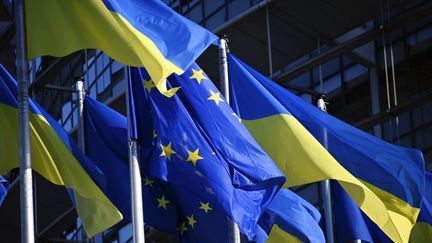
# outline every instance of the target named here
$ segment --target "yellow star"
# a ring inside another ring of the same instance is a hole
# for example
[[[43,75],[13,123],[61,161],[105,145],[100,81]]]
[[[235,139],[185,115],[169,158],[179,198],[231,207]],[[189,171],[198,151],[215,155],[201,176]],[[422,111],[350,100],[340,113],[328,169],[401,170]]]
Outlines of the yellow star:
[[[167,160],[171,160],[171,156],[172,154],[176,154],[176,152],[171,148],[171,144],[170,142],[167,146],[163,146],[162,144],[160,145],[162,149],[162,153],[161,151],[160,157],[166,156],[169,159]]]
[[[188,156],[187,160],[185,161],[191,161],[193,164],[195,168],[196,166],[196,164],[198,160],[202,160],[204,158],[199,155],[199,148],[194,151],[194,152],[187,150]]]
[[[167,209],[167,205],[170,201],[165,199],[164,195],[162,195],[162,196],[159,200],[159,198],[157,199],[158,203],[158,208],[161,207],[165,209],[165,210]]]
[[[144,85],[145,87],[148,92],[149,94],[154,87],[155,89],[155,86],[152,80],[144,80]]]
[[[198,223],[197,222],[194,218],[193,214],[190,215],[192,216],[187,216],[188,222],[188,224],[192,227],[190,228],[194,229],[194,224]]]
[[[150,179],[146,176],[144,179],[144,183],[146,183],[143,185],[153,187],[153,185],[154,181]]]
[[[208,78],[204,76],[203,71],[204,70],[198,70],[198,71],[192,68],[193,75],[190,77],[188,78],[191,79],[196,79],[199,85],[201,82],[201,80],[206,79]]]
[[[180,223],[178,229],[177,227],[178,231],[179,229],[180,235],[183,235],[186,230],[187,232],[187,229],[184,222]]]
[[[210,89],[211,95],[208,99],[209,100],[211,100],[215,101],[216,105],[219,105],[219,102],[223,102],[223,99],[220,97],[221,93],[219,92],[216,93],[211,90]]]
[[[153,138],[156,138],[157,136],[156,130],[153,130]]]
[[[209,203],[204,203],[200,202],[201,205],[200,208],[201,209],[205,211],[205,213],[208,213],[209,210],[213,210],[209,205]]]

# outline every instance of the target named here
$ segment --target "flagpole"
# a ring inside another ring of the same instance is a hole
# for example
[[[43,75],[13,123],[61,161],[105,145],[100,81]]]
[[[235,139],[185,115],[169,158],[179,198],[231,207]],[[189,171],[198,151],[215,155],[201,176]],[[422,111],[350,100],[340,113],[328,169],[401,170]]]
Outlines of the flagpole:
[[[128,84],[126,90],[126,104],[128,127],[129,154],[129,158],[131,187],[131,202],[132,216],[133,238],[133,243],[145,243],[144,222],[143,202],[142,197],[142,190],[141,177],[139,165],[138,160],[138,145],[136,140],[132,138],[130,133],[131,123],[129,92],[129,77],[129,68],[125,67],[125,79]]]
[[[76,84],[75,87],[77,95],[78,118],[78,131],[77,129],[78,135],[78,145],[83,152],[85,152],[85,143],[84,122],[83,114],[84,102],[84,94],[85,96],[83,77],[78,77],[74,80]]]
[[[325,222],[326,228],[327,242],[331,243],[335,242],[334,239],[333,218],[333,213],[332,204],[331,193],[330,180],[323,180],[325,181],[321,182],[321,187],[322,195],[324,203],[324,208]],[[318,100],[317,105],[318,108],[325,112],[327,112],[326,106],[325,104],[324,97],[320,97]],[[324,146],[327,150],[328,148],[328,141],[327,132],[324,132],[323,137],[324,135]]]
[[[229,52],[228,43],[228,39],[224,36],[220,38],[219,44],[219,66],[221,85],[222,91],[224,96],[227,103],[228,104],[230,103],[229,82],[228,70],[227,53]],[[230,242],[233,243],[240,243],[240,232],[238,226],[235,222],[231,221],[230,234]]]
[[[17,35],[16,42],[17,79],[18,85],[18,123],[19,129],[20,157],[20,204],[21,226],[21,243],[31,243],[35,242],[34,222],[33,190],[31,162],[29,114],[28,81],[28,64],[26,60],[25,47],[25,33],[24,10],[24,0],[15,0],[15,11],[16,31]]]

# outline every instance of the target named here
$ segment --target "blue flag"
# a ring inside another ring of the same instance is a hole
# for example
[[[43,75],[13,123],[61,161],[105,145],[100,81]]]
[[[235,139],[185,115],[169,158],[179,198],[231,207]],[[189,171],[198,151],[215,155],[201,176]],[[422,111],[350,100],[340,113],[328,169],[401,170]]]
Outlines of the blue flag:
[[[373,237],[372,237],[367,224],[365,220],[362,212],[355,202],[351,198],[336,181],[331,181],[331,190],[333,202],[334,214],[336,238],[337,242],[345,242],[357,240],[361,240],[369,242],[373,242]]]
[[[167,182],[193,192],[209,207],[217,211],[222,212],[237,223],[241,231],[251,239],[258,219],[286,179],[270,158],[256,143],[235,115],[218,90],[198,66],[194,64],[182,76],[174,75],[170,76],[167,81],[169,87],[179,89],[173,97],[169,98],[160,94],[157,90],[144,69],[131,68],[130,90],[130,104],[136,120],[132,120],[132,135],[138,135],[138,141],[144,141],[143,147],[149,147],[149,159],[143,164],[146,173]],[[154,145],[140,139],[139,134],[149,134],[149,128],[153,130],[156,139]]]
[[[6,197],[9,186],[9,182],[1,176],[0,177],[0,207],[3,201]]]
[[[182,242],[202,242],[204,238],[206,242],[228,242],[228,236],[229,224],[226,215],[217,211],[212,205],[198,197],[194,193],[155,178],[143,174],[143,196],[145,223],[155,228],[171,233],[178,233]],[[127,122],[125,117],[103,104],[86,96],[84,110],[86,137],[86,152],[95,164],[107,177],[106,184],[101,187],[104,192],[121,211],[124,216],[123,224],[131,221],[130,180],[128,165],[128,157]],[[146,150],[141,150],[141,163],[146,163]],[[153,134],[149,141],[153,141]]]
[[[288,189],[281,189],[263,214],[258,222],[259,227],[258,227],[255,241],[259,243],[272,243],[281,242],[280,240],[285,240],[282,242],[287,242],[287,238],[295,237],[299,242],[324,243],[325,239],[323,232],[319,225],[319,223],[321,216],[317,209],[309,203]]]
[[[202,200],[193,193],[174,186],[160,180],[143,175],[143,194],[145,223],[161,230],[172,233],[178,232],[182,241],[189,242],[202,242],[204,238],[208,242],[227,242],[230,223],[224,213],[217,212],[210,206],[207,210],[205,204],[201,204]],[[130,197],[129,174],[127,164],[127,125],[126,118],[105,105],[86,96],[84,113],[86,133],[86,152],[95,164],[107,177],[106,183],[102,188],[104,192],[121,211],[124,216],[124,223],[130,222]],[[260,219],[253,242],[270,242],[276,232],[276,226],[284,230],[285,234],[290,234],[305,242],[324,242],[324,236],[318,225],[320,218],[319,212],[311,205],[298,196],[287,189],[278,192]],[[145,158],[146,151],[141,150],[142,157]],[[191,202],[200,202],[198,205]]]

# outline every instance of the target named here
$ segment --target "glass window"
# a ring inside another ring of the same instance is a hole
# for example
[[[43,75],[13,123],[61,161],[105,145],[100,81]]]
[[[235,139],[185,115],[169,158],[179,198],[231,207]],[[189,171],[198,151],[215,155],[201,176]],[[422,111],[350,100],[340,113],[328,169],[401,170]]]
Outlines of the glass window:
[[[356,64],[344,70],[344,79],[346,82],[350,81],[359,76],[367,72],[367,68],[359,64]]]
[[[331,75],[340,70],[340,63],[339,58],[336,58],[330,61],[325,63],[322,67],[323,77],[327,77],[327,76]]]
[[[398,116],[399,123],[399,133],[402,134],[407,132],[410,131],[410,122],[409,113],[404,113]]]
[[[429,126],[423,129],[424,146],[424,148],[428,148],[432,146],[432,125]]]
[[[199,3],[192,8],[187,15],[187,17],[194,21],[194,22],[199,23],[203,20],[202,3]]]
[[[424,148],[423,143],[423,134],[420,130],[419,132],[416,132],[415,135],[415,144],[414,146],[419,149],[420,149]]]
[[[250,7],[250,1],[242,0],[233,0],[228,6],[228,18],[231,19],[235,17],[246,10]]]
[[[112,64],[112,73],[114,73],[118,71],[119,70],[124,68],[124,65],[116,61],[113,61]]]
[[[406,136],[402,138],[399,141],[399,145],[401,146],[408,147],[412,147],[411,138],[411,136]]]
[[[420,42],[424,41],[430,38],[432,38],[432,26],[428,26],[430,27],[427,27],[421,30],[417,33],[417,41]]]
[[[308,72],[293,79],[286,83],[288,83],[299,87],[308,88],[310,85],[310,76],[311,76],[309,72]]]
[[[426,104],[423,107],[423,123],[427,123],[432,122],[432,102],[430,102]]]
[[[418,127],[423,124],[422,123],[421,107],[417,107],[419,108],[414,109],[411,114],[412,114],[413,122],[413,126],[414,128]]]
[[[208,19],[206,20],[205,25],[207,29],[212,30],[213,30],[224,23],[225,19],[225,9],[223,8],[220,10],[215,14]]]
[[[127,224],[127,225],[120,229],[119,232],[119,242],[122,243],[127,242],[132,236],[132,226],[131,224]]]
[[[324,79],[323,85],[324,93],[328,93],[340,87],[341,87],[341,78],[340,74],[337,74],[333,76],[325,80]],[[318,85],[318,90],[316,89],[318,91],[322,90],[321,89],[320,85]]]
[[[91,98],[96,99],[97,94],[96,85],[97,87],[96,83],[93,83],[91,87],[90,88],[90,97],[93,97]]]
[[[207,16],[211,14],[221,6],[223,5],[225,1],[223,0],[205,0],[204,3],[205,16]]]

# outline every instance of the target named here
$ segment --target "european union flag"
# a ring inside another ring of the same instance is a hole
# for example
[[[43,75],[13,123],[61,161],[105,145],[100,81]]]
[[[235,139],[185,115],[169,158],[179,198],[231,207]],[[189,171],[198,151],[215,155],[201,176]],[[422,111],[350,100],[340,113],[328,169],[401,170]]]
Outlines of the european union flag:
[[[178,233],[182,242],[202,242],[205,238],[205,242],[228,242],[229,221],[223,213],[217,211],[213,206],[190,191],[152,177],[143,173],[143,191],[144,217],[145,223],[155,228],[171,233]],[[128,169],[128,157],[127,122],[125,117],[103,104],[86,96],[84,109],[86,140],[86,152],[95,164],[106,176],[106,183],[100,186],[104,192],[124,215],[124,223],[131,222],[130,211],[130,177]],[[145,151],[141,149],[141,163],[146,163]],[[155,139],[151,133],[150,142]]]
[[[0,177],[0,207],[1,205],[7,194],[7,193],[9,186],[9,182],[1,176]]]
[[[285,178],[273,162],[267,155],[256,143],[245,128],[240,122],[215,86],[198,66],[194,63],[182,76],[174,75],[170,76],[167,81],[169,86],[178,89],[177,93],[171,98],[165,97],[158,92],[147,74],[143,69],[131,68],[130,83],[130,100],[132,117],[136,119],[132,121],[132,136],[137,135],[140,142],[144,141],[143,148],[147,147],[150,152],[148,159],[144,165],[144,171],[150,175],[194,193],[202,200],[198,205],[207,211],[214,210],[223,213],[236,222],[243,233],[252,238],[256,223],[261,214],[284,182]],[[154,145],[149,143],[147,139],[140,139],[139,134],[149,134],[149,128],[156,138]]]
[[[227,242],[230,223],[224,213],[218,212],[202,203],[203,200],[191,192],[143,174],[143,194],[145,223],[161,230],[172,233],[178,232],[182,241],[191,242],[202,242],[205,238],[207,242]],[[124,223],[130,222],[130,196],[129,175],[127,165],[128,161],[127,138],[127,125],[126,118],[105,105],[86,96],[84,113],[86,137],[86,152],[95,164],[106,176],[106,183],[101,187],[104,192],[121,211],[124,216]],[[277,237],[285,239],[290,235],[305,242],[324,242],[324,236],[319,226],[320,214],[314,207],[286,188],[278,192],[259,220],[260,227],[257,227],[256,234],[252,242],[274,242],[273,239]],[[148,140],[155,142],[152,132]],[[142,150],[140,154],[145,158],[146,151]]]

